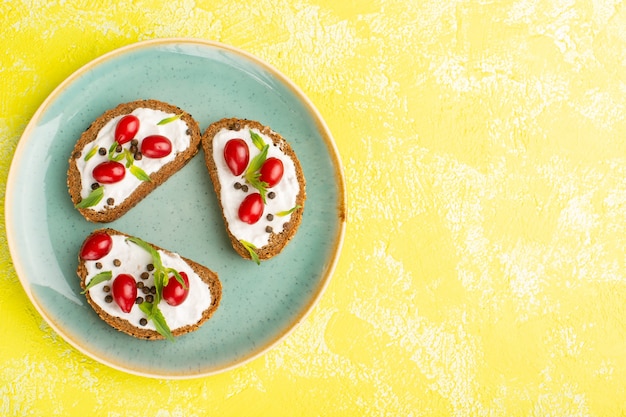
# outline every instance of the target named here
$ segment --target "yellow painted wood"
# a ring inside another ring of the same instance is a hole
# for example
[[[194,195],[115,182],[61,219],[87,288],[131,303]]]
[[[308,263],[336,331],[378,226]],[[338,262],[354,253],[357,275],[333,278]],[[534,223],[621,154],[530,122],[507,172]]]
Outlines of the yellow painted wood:
[[[135,2],[12,0],[0,6],[0,193],[3,197],[11,156],[27,122],[48,94],[73,71],[102,54],[136,41],[160,37],[196,37],[224,42],[259,56],[287,75],[314,101],[333,132],[346,172],[348,225],[342,256],[326,294],[300,327],[276,348],[247,365],[216,376],[184,381],[161,381],[127,375],[86,358],[54,334],[30,304],[13,270],[6,243],[3,213],[0,240],[0,415],[194,416],[620,416],[626,413],[626,7],[620,1],[535,1],[277,0],[231,1],[155,0]]]

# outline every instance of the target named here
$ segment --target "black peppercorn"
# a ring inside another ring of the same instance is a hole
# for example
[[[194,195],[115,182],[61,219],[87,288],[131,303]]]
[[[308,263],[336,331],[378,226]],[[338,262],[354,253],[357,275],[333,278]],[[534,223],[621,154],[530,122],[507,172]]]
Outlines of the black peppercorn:
[[[110,197],[107,200],[107,204],[111,206],[114,205],[114,198]]]
[[[102,263],[98,262],[97,263],[96,261],[95,266],[97,269],[101,269],[102,267]]]
[[[274,199],[276,195],[275,192],[272,191],[268,193],[267,196],[270,199]]]
[[[152,264],[148,264],[146,268],[147,268],[148,271],[153,271],[154,269],[154,265]]]
[[[248,186],[244,184],[243,186],[242,184],[241,190],[244,192],[248,192]]]
[[[94,190],[98,188],[99,188],[100,184],[99,186],[99,183],[95,182],[91,184],[91,189]]]
[[[105,298],[105,302],[107,303],[111,303],[113,300],[113,299],[112,295],[107,295]]]
[[[140,278],[144,280],[148,279],[149,277],[149,273],[147,272],[143,272],[142,274],[141,272]]]
[[[103,147],[100,147],[98,151],[98,153],[102,156],[106,155],[107,154],[107,150]]]
[[[110,292],[111,288],[108,286],[104,286],[103,289],[104,292],[106,293]]]
[[[267,214],[266,218],[268,221],[272,221],[274,219],[274,215],[270,213],[268,214]]]
[[[151,303],[155,300],[154,299],[153,295],[146,295],[145,300],[146,302]]]
[[[134,154],[134,159],[137,160],[141,160],[142,158],[142,153],[138,151],[135,153]]]
[[[145,318],[141,318],[139,322],[139,324],[143,326],[147,325],[147,319]]]
[[[115,265],[113,266],[118,266],[118,268],[121,264],[121,261],[118,259],[114,259],[113,264]]]
[[[143,303],[144,299],[141,297],[137,297],[135,301],[135,304],[139,304]]]

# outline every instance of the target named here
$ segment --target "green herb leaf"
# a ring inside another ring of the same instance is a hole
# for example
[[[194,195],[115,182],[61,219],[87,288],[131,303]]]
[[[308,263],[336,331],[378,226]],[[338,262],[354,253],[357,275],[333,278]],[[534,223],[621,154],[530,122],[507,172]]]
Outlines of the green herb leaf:
[[[89,195],[85,198],[80,201],[79,203],[74,206],[77,208],[86,208],[91,207],[96,205],[100,202],[104,195],[104,186],[99,186],[99,187],[91,191]]]
[[[249,130],[250,135],[253,143],[258,149],[262,151],[265,145],[266,145],[262,137],[256,133],[251,130]]]
[[[257,265],[260,265],[260,260],[255,250],[256,249],[258,249],[253,244],[244,240],[240,240],[240,242],[248,252],[253,260],[255,261]]]
[[[139,167],[135,165],[131,165],[129,168],[130,172],[136,177],[140,180],[143,181],[151,182],[151,178],[150,177],[144,170]]]
[[[159,125],[163,125],[174,121],[180,118],[183,114],[183,113],[177,115],[163,119],[156,124]]]
[[[277,213],[275,214],[280,217],[284,217],[289,215],[293,213],[293,212],[301,207],[300,205],[296,205],[296,206],[288,210],[284,211],[281,211]]]
[[[94,146],[85,156],[84,161],[87,161],[93,157],[97,152],[97,146]]]
[[[263,202],[266,203],[266,196],[268,184],[264,181],[260,181],[260,173],[259,171],[262,166],[267,158],[268,148],[269,150],[269,145],[266,144],[258,155],[255,156],[250,163],[244,174],[244,178],[248,183],[259,191],[261,195]]]
[[[153,273],[154,279],[154,283],[157,291],[155,304],[159,304],[158,303],[162,297],[162,291],[167,274],[163,265],[160,255],[157,250],[152,247],[151,245],[139,238],[135,237],[130,237],[126,239],[126,240],[136,244],[149,253],[152,259],[152,262],[155,268]]]
[[[167,339],[173,342],[175,340],[167,323],[162,313],[155,302],[155,304],[144,302],[139,305],[140,310],[146,315],[148,320],[151,320],[154,324],[157,332],[163,336]]]
[[[115,151],[118,145],[118,142],[116,141],[114,141],[110,147],[108,151],[108,156],[110,160],[112,158]]]
[[[81,294],[85,294],[89,289],[98,284],[102,282],[110,280],[112,277],[112,272],[110,271],[105,271],[98,274],[91,279],[85,288],[81,293]]]
[[[129,150],[125,149],[124,153],[126,160],[126,165],[125,163],[126,168],[130,168],[133,164],[134,162],[134,158],[132,154]]]

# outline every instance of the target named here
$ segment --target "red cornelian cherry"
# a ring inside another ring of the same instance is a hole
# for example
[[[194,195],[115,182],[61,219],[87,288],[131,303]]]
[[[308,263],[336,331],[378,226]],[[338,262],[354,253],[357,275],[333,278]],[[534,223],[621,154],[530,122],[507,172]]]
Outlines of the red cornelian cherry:
[[[246,168],[249,162],[249,150],[245,140],[238,138],[228,140],[224,148],[224,158],[233,175],[237,176],[242,174]]]
[[[162,296],[167,303],[172,306],[177,306],[183,303],[186,299],[189,293],[189,281],[188,277],[186,273],[181,271],[179,273],[183,279],[185,286],[183,287],[179,281],[173,276],[170,277],[167,285],[163,287]]]
[[[84,260],[97,260],[102,258],[110,252],[113,244],[112,239],[106,232],[97,232],[93,234],[84,242],[80,252],[80,257]]]
[[[273,187],[279,183],[282,178],[284,170],[283,164],[281,160],[275,157],[271,157],[267,159],[259,170],[260,174],[259,180],[268,184],[267,187],[269,188]]]
[[[128,114],[121,118],[118,122],[116,126],[115,133],[115,141],[121,145],[130,141],[134,139],[139,129],[140,123],[138,118],[132,114]]]
[[[137,289],[135,280],[130,274],[119,274],[114,280],[112,284],[112,295],[114,300],[123,312],[128,313],[131,311],[137,296]]]
[[[111,184],[116,183],[122,180],[125,176],[126,172],[126,168],[122,163],[115,161],[104,161],[97,165],[93,170],[92,174],[95,180],[102,184]]]
[[[242,202],[239,208],[238,213],[240,220],[244,222],[249,224],[253,224],[257,222],[261,217],[263,213],[264,209],[264,204],[261,195],[258,193],[254,193],[246,196],[246,197]]]
[[[167,137],[160,135],[151,135],[144,138],[141,143],[141,151],[142,155],[151,158],[162,158],[170,154],[172,150],[172,146],[171,142]]]

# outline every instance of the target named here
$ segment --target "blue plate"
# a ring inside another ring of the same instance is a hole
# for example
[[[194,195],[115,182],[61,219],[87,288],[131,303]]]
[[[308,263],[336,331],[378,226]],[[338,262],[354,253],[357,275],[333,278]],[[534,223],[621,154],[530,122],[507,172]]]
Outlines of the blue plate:
[[[161,378],[189,378],[217,373],[244,363],[260,355],[287,335],[310,311],[328,283],[339,254],[345,230],[345,193],[342,169],[332,137],[320,115],[300,89],[271,66],[242,51],[219,43],[190,39],[165,39],[142,42],[118,49],[91,62],[69,77],[46,99],[27,126],[14,155],[6,189],[5,213],[8,242],[15,268],[28,297],[49,325],[79,351],[105,364],[130,373]],[[76,275],[77,253],[85,237],[100,225],[89,223],[73,208],[66,186],[68,159],[78,136],[103,112],[119,103],[151,98],[172,103],[193,114],[203,131],[212,122],[225,117],[249,118],[270,126],[289,140],[301,162],[307,183],[307,199],[303,220],[297,234],[280,255],[259,265],[239,257],[230,245],[204,161],[202,151],[182,169],[120,219],[107,225],[186,256],[218,272],[223,286],[223,299],[215,315],[197,331],[181,337],[174,342],[138,340],[115,330],[100,319],[80,293],[79,281]]]

